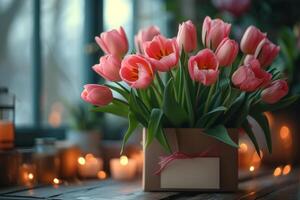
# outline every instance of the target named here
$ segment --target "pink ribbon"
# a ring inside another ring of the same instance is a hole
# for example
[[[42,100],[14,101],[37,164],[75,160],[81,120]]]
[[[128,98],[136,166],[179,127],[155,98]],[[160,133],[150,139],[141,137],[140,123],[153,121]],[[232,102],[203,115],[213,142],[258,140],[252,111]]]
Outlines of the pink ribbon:
[[[160,158],[160,162],[158,163],[160,166],[160,167],[155,173],[155,175],[159,175],[171,162],[177,159],[190,159],[202,157],[206,157],[209,152],[211,152],[212,148],[210,148],[205,151],[199,153],[193,154],[188,154],[180,152],[177,151],[172,154],[168,156],[162,157]]]

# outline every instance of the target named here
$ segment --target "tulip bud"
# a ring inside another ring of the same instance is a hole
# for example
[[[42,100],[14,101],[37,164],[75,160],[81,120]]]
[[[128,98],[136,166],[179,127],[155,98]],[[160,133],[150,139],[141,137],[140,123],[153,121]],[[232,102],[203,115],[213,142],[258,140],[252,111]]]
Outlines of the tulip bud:
[[[227,66],[231,65],[234,61],[238,53],[239,48],[237,42],[228,38],[224,38],[220,44],[219,45],[215,53],[219,61],[219,65],[222,66]]]
[[[266,38],[260,42],[256,50],[255,55],[255,56],[259,61],[261,65],[261,67],[265,68],[266,67],[272,64],[273,61],[277,56],[280,50],[280,47],[275,45]]]
[[[254,26],[249,26],[245,32],[242,38],[240,46],[241,47],[241,51],[246,54],[251,54],[252,56],[255,52],[258,45],[266,36],[266,34],[261,32],[259,29]]]
[[[196,49],[197,47],[197,37],[196,28],[194,24],[193,24],[191,20],[189,20],[179,25],[179,30],[177,36],[177,42],[180,49],[183,47],[184,51],[186,52],[190,52]]]
[[[263,102],[270,104],[276,103],[277,102],[282,98],[287,95],[289,88],[288,90],[288,85],[286,81],[282,80],[275,80],[277,81],[273,81],[267,88],[262,91],[261,96]]]
[[[81,98],[85,101],[94,105],[99,106],[104,106],[109,104],[113,99],[112,91],[107,87],[102,85],[92,84],[88,84],[84,86],[84,89],[82,93],[81,94]]]
[[[121,66],[121,61],[117,56],[111,55],[105,55],[101,57],[99,61],[99,64],[97,64],[92,67],[94,71],[103,77],[107,80],[116,82],[122,80],[119,75],[119,71]]]
[[[207,16],[204,20],[202,30],[202,41],[204,46],[209,48],[215,50],[223,39],[229,36],[229,35],[231,28],[231,24],[226,23],[223,21],[219,19],[215,19],[213,20],[209,17]]]
[[[97,43],[103,51],[107,54],[112,54],[121,58],[127,53],[128,49],[128,41],[124,30],[121,26],[119,29],[120,30],[113,29],[113,30],[101,33],[100,37],[95,37],[95,39]]]

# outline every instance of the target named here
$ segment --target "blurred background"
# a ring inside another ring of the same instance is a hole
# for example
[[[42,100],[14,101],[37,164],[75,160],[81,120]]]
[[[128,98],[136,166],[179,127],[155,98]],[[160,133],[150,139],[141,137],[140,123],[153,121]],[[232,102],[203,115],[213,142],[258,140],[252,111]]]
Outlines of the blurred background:
[[[16,96],[15,118],[16,132],[16,146],[21,148],[26,147],[32,147],[36,138],[51,137],[61,140],[66,139],[87,143],[82,147],[93,153],[91,141],[103,141],[116,141],[116,150],[118,154],[117,141],[121,140],[127,126],[126,120],[108,115],[97,114],[89,112],[89,106],[79,98],[84,84],[103,82],[99,76],[90,69],[97,62],[102,53],[94,41],[94,37],[104,31],[123,26],[127,34],[131,51],[134,47],[133,42],[134,35],[140,28],[152,25],[157,25],[163,34],[169,37],[177,36],[178,23],[190,19],[196,24],[200,38],[202,23],[205,16],[218,17],[234,25],[231,36],[239,41],[247,26],[254,25],[266,32],[273,42],[281,46],[281,52],[274,65],[286,72],[286,76],[290,84],[290,93],[300,93],[299,57],[300,41],[300,1],[294,0],[169,0],[24,0],[0,0],[0,86],[8,88],[10,92]],[[273,113],[267,113],[273,136],[274,152],[271,157],[264,153],[263,161],[267,164],[286,166],[291,163],[297,163],[299,155],[299,126],[297,122],[297,115],[299,111],[299,105],[295,104],[287,109]],[[260,158],[258,163],[253,148],[247,138],[241,137],[240,144],[240,154],[246,153],[245,161],[241,161],[241,166],[250,167],[260,166]],[[133,143],[139,144],[140,139],[135,139]],[[265,146],[264,139],[261,138],[262,146]],[[259,127],[257,133],[260,138]]]

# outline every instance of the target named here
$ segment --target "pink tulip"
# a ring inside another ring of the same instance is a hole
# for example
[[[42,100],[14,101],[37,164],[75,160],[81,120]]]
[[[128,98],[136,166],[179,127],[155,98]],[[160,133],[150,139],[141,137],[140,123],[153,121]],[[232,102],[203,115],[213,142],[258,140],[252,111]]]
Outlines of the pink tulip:
[[[259,29],[254,26],[249,26],[245,32],[243,36],[240,44],[241,50],[243,53],[248,54],[254,54],[258,45],[266,36],[266,34],[261,32]]]
[[[247,64],[248,64],[253,60],[255,60],[255,56],[253,55],[249,55],[251,54],[247,55],[246,56],[243,62],[245,66]]]
[[[191,52],[197,48],[197,34],[195,25],[193,24],[191,20],[189,20],[179,25],[179,30],[177,36],[177,43],[180,49],[183,47],[184,51],[187,52]]]
[[[255,55],[255,56],[259,61],[261,65],[261,67],[265,68],[266,67],[270,65],[277,56],[280,50],[280,47],[274,44],[266,38],[260,42],[256,50]]]
[[[151,63],[154,68],[159,71],[165,72],[170,70],[177,65],[179,58],[179,49],[177,44],[176,39],[168,39],[161,35],[158,35],[154,37],[152,41],[146,42],[143,45],[145,54],[147,58]]]
[[[99,106],[104,106],[109,104],[113,99],[112,91],[107,87],[102,85],[92,84],[88,84],[84,86],[84,89],[82,93],[81,94],[81,98],[85,101],[94,105]]]
[[[216,8],[217,8],[222,11],[226,11],[230,13],[236,17],[238,17],[245,13],[249,8],[251,3],[251,0],[212,0],[212,1]]]
[[[232,81],[234,85],[240,89],[240,90],[248,92],[252,92],[269,84],[270,81],[272,77],[272,75],[261,68],[259,63],[258,60],[252,60],[251,62],[246,65],[239,67],[234,73],[232,77]]]
[[[158,27],[156,26],[149,26],[149,27],[139,30],[138,34],[134,36],[136,51],[137,49],[137,53],[144,54],[143,45],[144,42],[151,41],[156,35],[160,35],[160,31]]]
[[[136,55],[132,54],[134,55],[129,55],[123,59],[122,63],[121,64],[120,75],[123,81],[125,81],[130,87],[139,89],[142,88],[147,88],[152,82],[154,77],[154,73],[151,65],[148,61],[147,59],[140,55]]]
[[[95,39],[97,43],[106,54],[112,54],[119,57],[120,58],[124,56],[127,53],[128,49],[128,41],[124,30],[121,26],[119,29],[120,30],[113,29],[113,30],[101,33],[100,37],[95,37]]]
[[[220,19],[216,19],[212,20],[211,18],[207,16],[204,20],[202,28],[202,41],[204,46],[209,48],[215,50],[223,39],[229,36],[231,28],[231,24],[226,23],[224,22]]]
[[[219,61],[219,65],[222,66],[227,66],[231,65],[234,61],[238,53],[239,47],[237,42],[226,37],[222,41],[219,45],[215,53]]]
[[[194,56],[191,56],[189,60],[188,66],[189,72],[191,79],[195,81],[200,82],[206,86],[211,85],[216,82],[217,79],[219,74],[218,67],[219,65],[218,60],[215,54],[209,49],[204,49],[200,51]]]
[[[283,80],[275,80],[277,81],[273,81],[267,88],[262,91],[261,96],[263,102],[270,104],[276,103],[277,102],[282,98],[287,95],[289,89],[288,86],[287,82]]]
[[[121,61],[117,56],[111,55],[105,55],[101,57],[99,61],[99,64],[97,64],[92,67],[95,72],[96,72],[107,80],[112,81],[120,81],[122,80],[119,75],[119,71],[121,66]]]

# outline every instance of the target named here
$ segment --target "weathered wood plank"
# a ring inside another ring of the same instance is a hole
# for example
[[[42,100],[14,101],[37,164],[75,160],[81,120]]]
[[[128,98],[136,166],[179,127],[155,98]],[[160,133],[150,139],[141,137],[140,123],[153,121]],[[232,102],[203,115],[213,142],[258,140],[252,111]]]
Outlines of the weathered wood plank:
[[[141,200],[151,200],[162,199],[166,200],[170,199],[175,200],[186,200],[209,199],[220,199],[224,200],[241,199],[249,199],[249,200],[262,198],[275,199],[279,196],[283,199],[297,199],[297,193],[299,190],[299,170],[293,170],[293,172],[286,176],[275,177],[272,175],[272,171],[265,172],[251,176],[243,176],[239,185],[239,190],[235,193],[207,193],[185,192],[181,193],[171,192],[143,192],[141,186],[141,181],[139,180],[131,182],[120,182],[112,180],[100,181],[85,181],[70,185],[59,185],[58,187],[48,186],[44,187],[40,186],[36,188],[28,189],[20,187],[0,190],[0,199],[14,200],[17,199],[23,200],[28,199],[32,200],[33,199],[70,200],[100,200],[105,199],[116,200],[132,200],[136,199]]]

